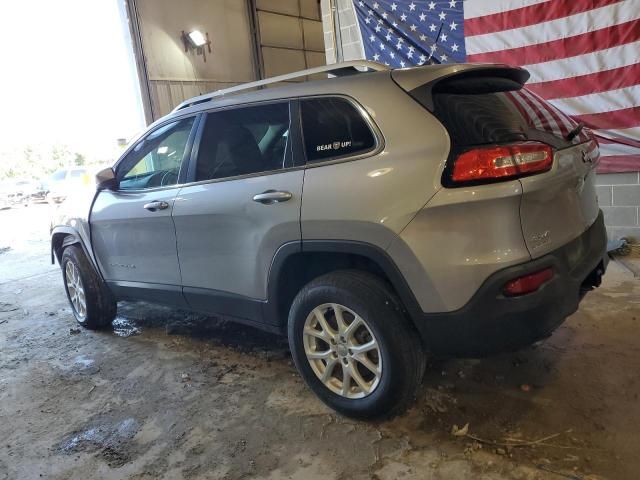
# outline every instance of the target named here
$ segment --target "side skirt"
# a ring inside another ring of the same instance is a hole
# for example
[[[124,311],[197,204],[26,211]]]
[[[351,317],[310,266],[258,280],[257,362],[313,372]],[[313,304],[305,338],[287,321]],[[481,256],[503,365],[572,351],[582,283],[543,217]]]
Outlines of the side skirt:
[[[265,323],[263,315],[263,309],[267,302],[251,298],[219,291],[199,288],[139,282],[109,281],[107,284],[118,300],[146,301],[151,303],[160,304],[213,316],[254,327],[274,334],[283,334],[284,330],[281,326]]]

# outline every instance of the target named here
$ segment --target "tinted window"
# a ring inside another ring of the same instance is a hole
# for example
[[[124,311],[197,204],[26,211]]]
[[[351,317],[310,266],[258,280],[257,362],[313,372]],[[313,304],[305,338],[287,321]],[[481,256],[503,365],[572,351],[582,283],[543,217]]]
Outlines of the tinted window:
[[[240,108],[210,113],[207,116],[199,147],[196,169],[196,181],[222,178],[281,169],[287,166],[287,153],[289,141],[289,103],[278,103],[251,107]]]
[[[164,125],[149,134],[130,151],[118,167],[118,176],[121,190],[140,189],[177,184],[179,170],[185,154],[189,137],[194,121],[194,117],[181,120]]]
[[[70,177],[73,178],[77,178],[82,177],[85,173],[85,171],[83,170],[72,170],[70,173]]]
[[[346,100],[338,98],[316,98],[301,101],[301,110],[304,140],[307,161],[316,161],[329,158],[360,153],[370,150],[375,146],[375,139],[371,130],[362,116],[354,106]]]
[[[525,88],[511,91],[475,94],[439,93],[434,96],[434,113],[447,129],[455,145],[461,147],[484,144],[512,142],[526,140],[540,140],[552,143],[570,143],[564,139],[572,129],[577,128],[577,123],[550,104]],[[580,135],[576,141],[584,141],[588,139]]]

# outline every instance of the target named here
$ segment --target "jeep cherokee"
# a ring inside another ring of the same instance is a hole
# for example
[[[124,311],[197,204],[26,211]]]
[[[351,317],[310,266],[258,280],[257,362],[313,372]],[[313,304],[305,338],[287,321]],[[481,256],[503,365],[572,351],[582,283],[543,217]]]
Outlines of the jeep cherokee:
[[[85,206],[74,202],[52,229],[52,254],[61,266],[65,288],[76,320],[88,329],[106,326],[115,318],[117,300],[144,300],[215,315],[288,336],[292,355],[301,376],[322,401],[345,415],[366,418],[396,414],[408,405],[422,380],[427,354],[473,356],[526,346],[547,336],[575,311],[584,293],[598,285],[606,267],[606,234],[594,187],[599,145],[587,130],[524,87],[529,74],[522,69],[490,64],[436,65],[394,70],[363,60],[328,66],[235,87],[187,100],[148,128],[112,167],[98,173],[96,193]],[[265,85],[322,73],[334,77],[259,89]]]

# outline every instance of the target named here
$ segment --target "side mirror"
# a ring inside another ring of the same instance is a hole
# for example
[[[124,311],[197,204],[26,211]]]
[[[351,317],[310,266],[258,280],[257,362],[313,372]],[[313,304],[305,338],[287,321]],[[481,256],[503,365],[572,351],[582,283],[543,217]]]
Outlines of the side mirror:
[[[112,168],[106,168],[96,173],[96,184],[97,190],[114,190],[118,188],[118,181]]]

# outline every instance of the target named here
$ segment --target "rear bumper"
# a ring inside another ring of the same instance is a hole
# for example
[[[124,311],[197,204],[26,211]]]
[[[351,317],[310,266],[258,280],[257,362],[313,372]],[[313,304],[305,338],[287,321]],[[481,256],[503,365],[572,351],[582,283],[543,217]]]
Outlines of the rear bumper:
[[[414,319],[426,345],[434,354],[458,356],[481,356],[493,353],[518,349],[548,336],[571,314],[577,310],[580,301],[586,292],[599,284],[608,262],[606,251],[606,232],[602,211],[592,226],[580,236],[559,249],[535,260],[499,271],[488,278],[468,303],[462,308],[454,312],[431,314],[422,314],[420,318]],[[508,280],[553,266],[555,277],[535,292],[517,297],[505,297],[501,291]]]

